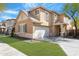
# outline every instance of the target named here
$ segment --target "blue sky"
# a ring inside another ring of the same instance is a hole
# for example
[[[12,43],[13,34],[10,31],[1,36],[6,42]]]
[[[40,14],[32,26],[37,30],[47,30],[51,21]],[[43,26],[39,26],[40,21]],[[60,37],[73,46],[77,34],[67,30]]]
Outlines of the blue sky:
[[[5,8],[6,7],[4,11],[2,12],[0,12],[0,21],[3,21],[9,19],[16,18],[20,10],[26,10],[27,11],[31,9],[36,7],[41,6],[45,7],[46,9],[54,11],[58,13],[63,13],[63,8],[65,4],[63,3],[6,3],[5,6],[6,4]]]

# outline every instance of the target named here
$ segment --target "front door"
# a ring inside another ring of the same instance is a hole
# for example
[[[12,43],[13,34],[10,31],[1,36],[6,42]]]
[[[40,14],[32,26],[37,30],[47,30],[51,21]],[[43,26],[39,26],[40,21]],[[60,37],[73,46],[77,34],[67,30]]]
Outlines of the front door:
[[[55,30],[56,28],[56,36],[60,36],[61,34],[61,29],[60,25],[56,25]]]

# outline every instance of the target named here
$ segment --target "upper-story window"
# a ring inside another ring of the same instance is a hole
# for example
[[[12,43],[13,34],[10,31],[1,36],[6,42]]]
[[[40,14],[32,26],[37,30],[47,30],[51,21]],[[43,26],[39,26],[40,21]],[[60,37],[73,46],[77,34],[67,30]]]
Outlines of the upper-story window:
[[[49,18],[49,13],[46,12],[45,15],[45,20],[48,20]]]
[[[54,22],[57,21],[57,14],[52,15],[54,16]]]
[[[39,14],[39,10],[35,10],[35,15]]]
[[[57,19],[57,15],[55,13],[54,15],[54,19]]]

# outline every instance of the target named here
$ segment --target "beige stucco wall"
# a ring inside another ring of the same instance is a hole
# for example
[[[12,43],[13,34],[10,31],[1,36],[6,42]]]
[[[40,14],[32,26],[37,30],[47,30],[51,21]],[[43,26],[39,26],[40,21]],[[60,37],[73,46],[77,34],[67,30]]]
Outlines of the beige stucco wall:
[[[57,29],[55,25],[53,25],[50,27],[49,36],[56,36],[57,32],[58,29]]]
[[[16,24],[15,29],[15,34],[16,34],[21,37],[30,38],[32,38],[32,34],[33,30],[32,23],[31,24],[28,20],[27,22],[23,21],[25,22],[20,22]],[[18,32],[18,25],[20,25],[21,24],[27,24],[27,32]]]
[[[20,12],[20,14],[16,20],[18,20],[16,22],[15,29],[15,33],[18,34],[20,35],[18,36],[24,36],[22,37],[26,36],[25,37],[29,36],[27,37],[32,37],[33,28],[33,24],[31,20],[28,18],[26,14],[22,12],[21,14]],[[21,24],[26,24],[27,26],[27,32],[19,32],[18,29],[19,31],[18,26]]]
[[[49,21],[50,20],[49,16],[50,18],[49,13],[45,11],[41,11],[40,14],[40,22],[42,22],[41,25],[49,26]],[[48,16],[47,18],[46,16],[47,14],[46,13],[48,13]]]
[[[22,24],[26,24],[27,26],[27,32],[25,33],[29,33],[32,34],[33,30],[32,32],[33,26],[33,24],[29,19],[27,20],[17,22],[16,27],[15,25],[15,29],[16,31],[14,32],[18,32],[18,25]]]
[[[37,19],[38,20],[40,20],[40,13],[36,15],[35,16],[35,11],[38,10],[39,10],[39,13],[41,11],[39,7],[38,9],[33,9],[35,10],[30,11],[30,16],[31,16]]]
[[[35,9],[30,12],[32,15],[38,17],[37,21],[38,20],[42,23],[39,25],[49,26],[49,22],[51,17],[49,12],[41,8],[37,8],[39,9]],[[39,14],[35,15],[35,11],[38,10],[39,10]],[[48,14],[48,17],[45,16]]]

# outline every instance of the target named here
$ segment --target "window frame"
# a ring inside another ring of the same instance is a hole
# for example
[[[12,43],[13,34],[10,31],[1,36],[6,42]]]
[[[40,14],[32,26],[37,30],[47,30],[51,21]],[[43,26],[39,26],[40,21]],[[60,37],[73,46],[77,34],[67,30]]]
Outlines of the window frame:
[[[39,14],[39,10],[35,10],[35,15]]]
[[[27,24],[19,24],[18,27],[18,32],[27,32]]]

